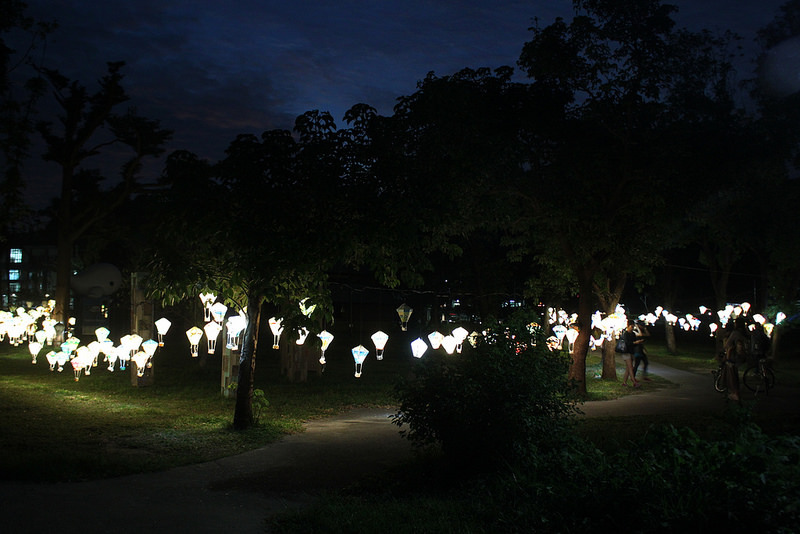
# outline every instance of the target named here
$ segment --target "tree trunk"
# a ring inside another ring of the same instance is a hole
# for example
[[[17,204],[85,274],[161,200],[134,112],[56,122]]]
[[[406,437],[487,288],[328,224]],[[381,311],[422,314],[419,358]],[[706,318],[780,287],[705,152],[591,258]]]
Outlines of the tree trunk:
[[[578,315],[579,335],[575,342],[572,357],[572,361],[567,378],[573,382],[576,393],[583,398],[587,397],[586,380],[586,359],[589,347],[589,339],[591,332],[592,306],[592,276],[583,271],[580,275],[579,288]]]
[[[256,357],[261,311],[260,299],[255,294],[249,294],[247,311],[248,321],[244,334],[240,356],[234,418],[233,425],[236,430],[243,430],[251,427],[254,422],[252,405]]]

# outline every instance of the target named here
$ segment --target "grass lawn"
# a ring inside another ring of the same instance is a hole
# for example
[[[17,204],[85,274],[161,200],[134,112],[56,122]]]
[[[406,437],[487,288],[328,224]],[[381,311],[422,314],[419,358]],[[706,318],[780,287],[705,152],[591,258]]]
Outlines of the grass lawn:
[[[269,403],[256,427],[244,432],[232,431],[233,399],[220,396],[220,358],[209,356],[204,367],[199,359],[192,359],[184,348],[163,347],[155,356],[154,383],[146,387],[131,387],[130,371],[109,373],[102,364],[76,382],[70,369],[51,373],[43,356],[34,367],[25,347],[14,348],[3,342],[0,347],[0,475],[3,479],[52,481],[100,478],[156,470],[228,456],[264,445],[288,433],[301,431],[303,421],[334,414],[355,406],[394,406],[393,387],[396,377],[411,370],[414,360],[411,356],[392,358],[390,353],[381,363],[369,357],[360,380],[353,377],[353,361],[345,351],[328,350],[328,369],[320,376],[313,374],[307,384],[291,384],[280,378],[276,351],[259,355],[255,386],[263,390]],[[598,352],[587,357],[587,385],[591,400],[612,398],[641,392],[614,382],[594,378],[601,370]],[[685,369],[706,373],[715,365],[705,351],[689,349],[677,356],[670,356],[655,342],[650,348],[652,360]],[[800,385],[800,365],[789,359],[776,367],[780,384]],[[656,376],[648,389],[673,386]],[[618,365],[618,378],[625,370]]]

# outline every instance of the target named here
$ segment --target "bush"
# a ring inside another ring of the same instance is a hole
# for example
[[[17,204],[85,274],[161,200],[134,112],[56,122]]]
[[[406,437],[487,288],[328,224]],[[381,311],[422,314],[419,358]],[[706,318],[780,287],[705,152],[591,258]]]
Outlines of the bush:
[[[449,459],[468,460],[476,466],[499,461],[512,462],[541,448],[558,447],[568,433],[570,418],[577,410],[567,379],[568,355],[558,351],[549,351],[540,328],[530,328],[531,321],[521,314],[494,330],[500,334],[482,338],[474,349],[466,346],[462,354],[448,355],[437,353],[426,355],[418,364],[411,378],[401,381],[396,389],[401,407],[392,420],[400,427],[408,426],[402,433],[414,443],[422,446],[439,444]]]

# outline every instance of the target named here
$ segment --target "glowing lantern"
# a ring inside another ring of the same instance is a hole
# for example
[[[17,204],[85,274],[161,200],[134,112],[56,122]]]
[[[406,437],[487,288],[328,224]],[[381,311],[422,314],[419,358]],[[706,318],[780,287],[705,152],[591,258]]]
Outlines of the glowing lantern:
[[[713,337],[718,328],[718,324],[716,323],[712,323],[709,325],[710,331],[710,336]]]
[[[46,354],[46,358],[50,367],[50,371],[54,371],[55,369],[55,365],[57,364],[58,360],[58,356],[56,352],[55,351],[51,351]]]
[[[144,375],[145,369],[148,364],[150,357],[148,354],[143,351],[137,351],[130,359],[135,363],[136,367],[136,373],[138,377],[142,377]]]
[[[167,333],[172,323],[166,318],[162,317],[154,323],[156,327],[158,336],[158,343],[160,347],[164,347],[164,340],[163,338]]]
[[[129,356],[132,356],[139,348],[143,340],[143,338],[137,334],[129,334],[122,337],[120,340],[121,345],[129,352]]]
[[[218,322],[214,321],[210,321],[204,326],[204,330],[207,338],[208,344],[208,354],[214,354],[216,348],[216,344],[218,336],[222,329],[222,326]]]
[[[777,312],[775,320],[775,324],[778,325],[782,323],[786,318],[786,314],[783,312]]]
[[[445,349],[446,353],[452,355],[455,350],[458,343],[456,339],[452,335],[448,335],[443,337],[442,342],[442,347]]]
[[[247,320],[245,316],[241,314],[232,316],[227,320],[226,325],[227,333],[226,348],[233,350],[238,350],[239,341],[241,332],[244,330],[247,324]]]
[[[37,342],[41,344],[43,347],[47,342],[47,333],[43,330],[38,330],[35,334],[34,336]]]
[[[428,347],[424,340],[418,338],[411,343],[412,355],[416,358],[421,358],[426,351]]]
[[[388,335],[382,331],[379,330],[372,335],[371,338],[376,348],[376,360],[383,360],[383,354],[386,344],[388,340]]]
[[[408,322],[413,311],[411,307],[404,303],[405,304],[400,305],[396,310],[400,319],[402,331],[407,331]]]
[[[98,342],[102,342],[107,339],[110,333],[110,332],[107,328],[103,327],[100,327],[95,330],[95,334]]]
[[[305,317],[310,317],[316,308],[316,304],[313,304],[307,307],[306,306],[306,302],[310,299],[306,298],[300,301],[299,306],[301,312]]]
[[[273,349],[275,350],[279,349],[279,340],[281,335],[283,331],[282,323],[282,319],[276,319],[275,317],[271,317],[268,322],[271,330],[273,334]]]
[[[97,365],[100,350],[102,346],[100,342],[96,341],[93,341],[87,345],[87,349],[88,349],[92,359],[92,367],[96,367]]]
[[[765,333],[768,337],[771,337],[771,335],[774,329],[775,325],[771,323],[767,322],[763,324],[763,328]]]
[[[151,358],[153,357],[159,345],[155,340],[149,339],[145,341],[141,344],[142,350]]]
[[[368,354],[368,350],[362,345],[358,345],[351,350],[355,363],[355,377],[360,379],[362,372],[363,362]]]
[[[329,332],[324,330],[317,335],[321,341],[321,356],[319,360],[320,364],[326,364],[325,352],[334,338],[334,336]]]
[[[58,367],[58,372],[62,372],[66,363],[70,360],[70,356],[68,353],[61,351],[56,354],[56,359]]]
[[[459,354],[462,352],[463,342],[465,340],[469,333],[464,327],[458,327],[452,331],[452,335],[456,341],[456,350]]]
[[[68,354],[72,354],[76,350],[80,343],[79,339],[75,337],[71,337],[61,344],[62,351]]]
[[[763,315],[759,314],[756,314],[752,317],[755,322],[763,325],[766,321],[766,319]]]
[[[120,345],[115,347],[114,351],[116,355],[117,359],[119,363],[119,368],[122,372],[126,370],[128,361],[130,361],[131,355],[130,351],[128,351],[124,345]]]
[[[92,364],[93,366],[94,358],[90,349],[86,346],[81,346],[76,350],[76,354],[74,358],[71,363],[72,363],[74,369],[76,364],[80,365],[86,372],[87,376],[90,375]],[[77,380],[79,376],[76,376],[76,382]]]
[[[201,293],[199,296],[203,305],[204,311],[204,318],[205,322],[211,321],[211,308],[213,304],[216,299],[216,295],[210,293]]]
[[[29,343],[29,350],[32,357],[32,364],[37,364],[37,357],[42,348],[42,344],[38,341],[34,341]]]
[[[219,323],[223,322],[228,309],[228,307],[221,302],[217,302],[212,305],[210,310],[211,316],[213,320]]]
[[[74,375],[74,379],[76,382],[80,380],[79,379],[84,367],[82,366],[80,361],[78,358],[74,358],[71,362],[72,368],[73,366]]]
[[[743,302],[740,306],[741,310],[744,315],[748,314],[751,307],[751,304],[748,302]]]
[[[431,346],[434,350],[438,350],[441,345],[444,335],[437,331],[435,331],[427,335]]]
[[[105,352],[106,361],[108,362],[108,371],[113,372],[115,364],[118,358],[118,353],[115,349],[112,344],[111,350]]]
[[[303,327],[298,330],[298,339],[296,340],[296,344],[299,345],[303,345],[305,342],[309,334],[309,330],[307,328]]]
[[[203,335],[203,330],[198,327],[194,326],[186,331],[187,338],[188,338],[190,343],[191,357],[198,357],[199,351],[199,343]]]
[[[574,328],[570,328],[566,331],[565,336],[568,342],[568,349],[571,354],[574,349],[574,344],[579,334],[578,330]]]

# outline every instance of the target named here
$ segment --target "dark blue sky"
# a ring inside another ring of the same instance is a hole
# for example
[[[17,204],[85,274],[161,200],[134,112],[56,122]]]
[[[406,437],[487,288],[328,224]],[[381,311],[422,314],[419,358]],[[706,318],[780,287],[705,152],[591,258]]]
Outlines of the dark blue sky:
[[[381,114],[390,115],[397,97],[413,93],[419,80],[432,70],[438,75],[449,75],[463,68],[514,66],[535,16],[546,26],[558,16],[571,17],[571,1],[437,0],[361,0],[228,0],[133,0],[121,2],[58,0],[27,0],[30,14],[45,20],[55,19],[61,26],[48,42],[46,63],[95,90],[94,82],[104,73],[106,61],[126,61],[124,85],[140,114],[161,120],[163,126],[176,131],[169,150],[186,149],[215,161],[238,133],[256,133],[275,128],[291,129],[296,116],[312,109],[330,111],[340,126],[343,112],[361,101],[376,107]],[[678,24],[692,29],[731,30],[742,36],[744,45],[751,45],[756,30],[772,20],[783,0],[676,0]]]

